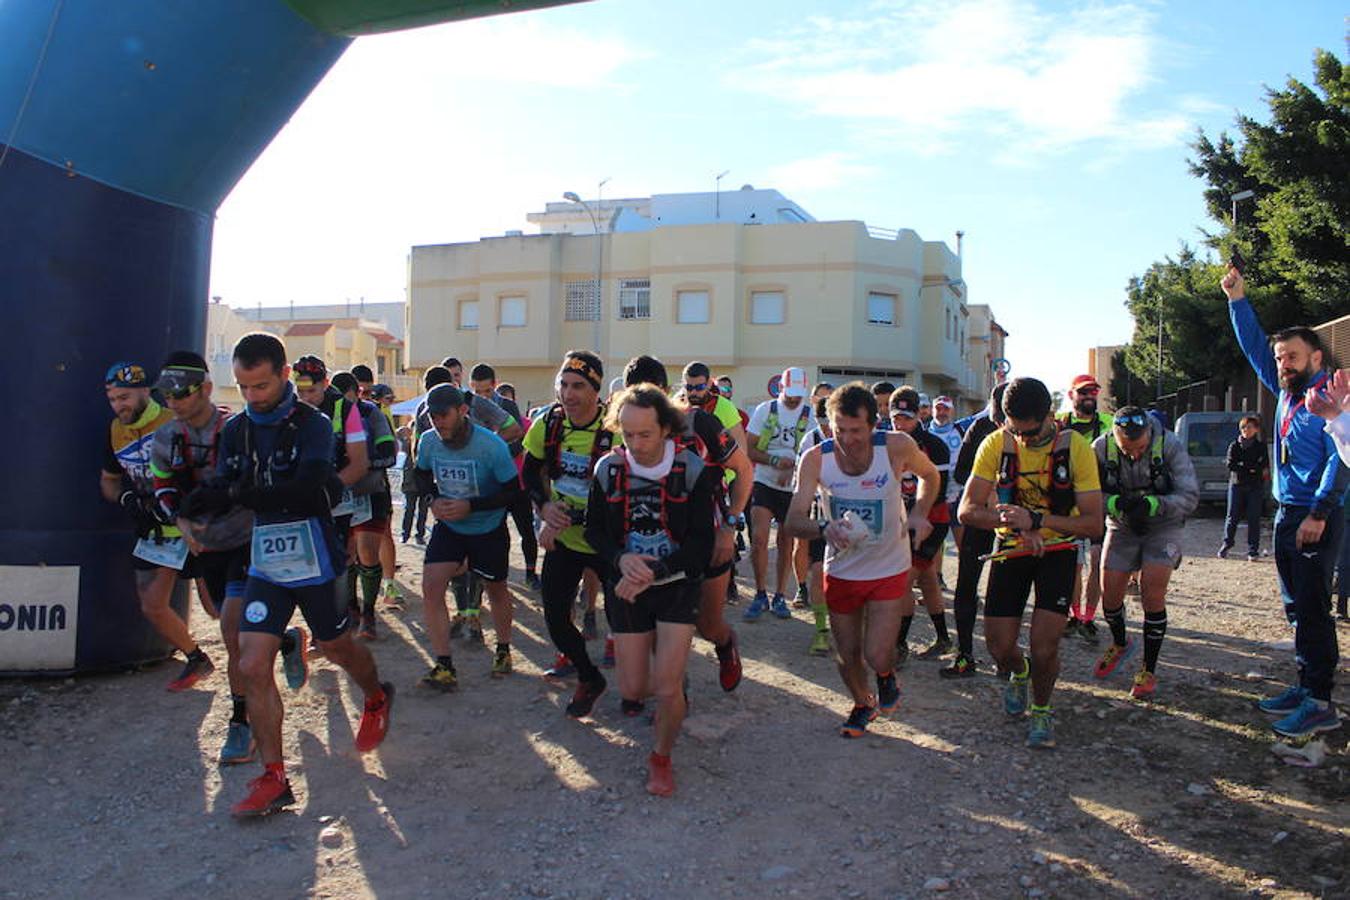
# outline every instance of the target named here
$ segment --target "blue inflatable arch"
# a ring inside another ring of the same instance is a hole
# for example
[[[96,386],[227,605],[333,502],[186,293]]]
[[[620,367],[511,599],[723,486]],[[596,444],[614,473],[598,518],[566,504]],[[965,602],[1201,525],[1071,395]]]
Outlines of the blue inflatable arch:
[[[0,296],[14,342],[5,357],[12,457],[0,472],[0,674],[87,672],[163,658],[170,651],[140,616],[130,565],[131,532],[122,514],[100,498],[97,483],[111,417],[100,384],[111,362],[127,358],[155,367],[171,350],[204,346],[212,222],[218,205],[357,35],[575,1],[570,0],[35,0],[0,1],[0,274]]]

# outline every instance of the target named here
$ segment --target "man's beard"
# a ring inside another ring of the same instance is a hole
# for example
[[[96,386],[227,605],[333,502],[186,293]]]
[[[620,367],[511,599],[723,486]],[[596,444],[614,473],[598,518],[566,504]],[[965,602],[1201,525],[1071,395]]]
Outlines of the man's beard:
[[[1279,380],[1282,388],[1292,395],[1299,396],[1304,393],[1315,374],[1315,370],[1310,365],[1303,370],[1296,373],[1288,374],[1282,371]]]
[[[1090,416],[1097,412],[1098,406],[1097,398],[1084,398],[1076,401],[1074,408],[1078,415],[1086,417]]]

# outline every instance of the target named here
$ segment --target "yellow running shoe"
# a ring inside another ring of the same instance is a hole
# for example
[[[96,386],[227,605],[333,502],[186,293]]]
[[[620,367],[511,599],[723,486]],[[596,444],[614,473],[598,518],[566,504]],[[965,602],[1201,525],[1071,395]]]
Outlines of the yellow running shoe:
[[[509,647],[502,646],[497,648],[492,662],[490,674],[492,678],[501,678],[511,674],[513,670],[511,652]]]
[[[421,684],[426,687],[446,692],[457,690],[457,675],[455,669],[451,666],[447,666],[437,663],[421,680]]]

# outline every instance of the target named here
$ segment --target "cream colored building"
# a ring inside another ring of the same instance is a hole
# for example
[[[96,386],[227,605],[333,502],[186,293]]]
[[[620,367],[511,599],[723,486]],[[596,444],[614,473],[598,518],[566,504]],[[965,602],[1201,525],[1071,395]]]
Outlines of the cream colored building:
[[[1115,409],[1118,405],[1110,394],[1110,386],[1113,372],[1112,367],[1112,360],[1115,354],[1123,350],[1125,345],[1110,345],[1089,348],[1086,372],[1096,379],[1102,389],[1102,394],[1098,405],[1104,409]]]
[[[408,366],[420,370],[451,355],[465,362],[490,361],[501,380],[515,383],[522,405],[548,402],[559,360],[569,348],[598,348],[611,379],[631,356],[647,353],[664,360],[675,382],[684,363],[697,358],[736,383],[736,403],[744,407],[766,397],[768,380],[788,365],[803,366],[812,380],[884,379],[913,383],[923,391],[969,397],[966,408],[983,403],[983,384],[968,360],[969,308],[959,260],[943,242],[924,241],[913,231],[884,232],[857,221],[817,222],[777,192],[747,189],[735,193],[671,195],[605,203],[600,234],[547,233],[484,238],[476,242],[412,247],[409,267]],[[574,205],[529,217],[548,230],[551,218],[576,220]]]
[[[227,405],[236,411],[242,409],[242,401],[237,389],[232,367],[232,354],[234,346],[243,335],[259,329],[257,324],[241,316],[237,311],[213,298],[208,307],[206,342],[204,354],[213,384],[213,398],[217,404]]]
[[[234,345],[244,334],[254,331],[266,331],[282,337],[291,361],[305,355],[314,355],[324,360],[330,371],[347,370],[358,364],[369,365],[377,381],[393,387],[397,400],[409,399],[420,393],[420,380],[404,373],[403,340],[388,328],[385,321],[373,321],[358,317],[324,316],[309,317],[310,312],[342,311],[342,305],[319,308],[294,307],[295,317],[290,317],[286,307],[241,311],[213,301],[209,309],[206,354],[219,400],[237,409],[241,407],[232,373],[231,356]],[[402,304],[385,304],[397,307],[399,328],[402,332]]]
[[[977,304],[968,306],[969,316],[965,351],[967,362],[974,374],[976,381],[975,395],[981,399],[975,404],[980,406],[989,395],[997,381],[994,366],[997,361],[1006,359],[1006,340],[1009,334],[996,320],[989,305]]]

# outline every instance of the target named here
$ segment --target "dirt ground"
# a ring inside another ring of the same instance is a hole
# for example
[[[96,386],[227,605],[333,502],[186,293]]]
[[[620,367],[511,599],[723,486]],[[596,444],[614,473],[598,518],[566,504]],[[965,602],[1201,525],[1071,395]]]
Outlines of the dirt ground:
[[[11,897],[736,897],[757,896],[846,897],[1350,897],[1350,776],[1345,729],[1331,736],[1326,765],[1305,771],[1273,757],[1268,721],[1251,704],[1291,679],[1292,651],[1270,646],[1291,636],[1280,612],[1272,561],[1215,560],[1220,522],[1207,517],[1188,527],[1187,557],[1173,584],[1157,701],[1143,706],[1128,700],[1128,673],[1100,683],[1089,674],[1098,649],[1070,639],[1056,696],[1058,750],[1035,753],[1024,747],[1025,723],[1006,720],[992,675],[952,683],[937,678],[938,663],[912,660],[902,673],[902,709],[855,742],[836,735],[848,704],[832,661],[805,654],[812,632],[809,613],[739,624],[751,587],[748,560],[742,563],[742,605],[731,610],[742,638],[746,680],[734,694],[719,690],[711,647],[698,641],[691,662],[691,715],[675,753],[678,794],[672,799],[649,798],[643,786],[650,725],[620,716],[613,683],[590,721],[572,722],[561,713],[568,694],[538,677],[552,658],[536,596],[517,584],[516,675],[491,681],[488,650],[456,644],[461,690],[449,696],[416,688],[429,659],[420,613],[420,547],[400,546],[400,580],[410,597],[405,614],[385,614],[375,652],[383,675],[400,687],[390,736],[379,751],[360,758],[351,747],[359,703],[345,675],[319,660],[305,689],[287,696],[286,754],[299,803],[289,812],[240,825],[227,812],[259,770],[254,764],[222,770],[215,763],[230,708],[221,671],[184,696],[163,690],[177,663],[132,673],[56,681],[0,682],[0,895]],[[225,654],[211,623],[196,610],[195,629],[219,664]],[[910,641],[919,650],[932,636],[921,612]],[[1130,604],[1131,631],[1138,632],[1141,612]],[[946,578],[955,583],[955,558],[947,558]]]

